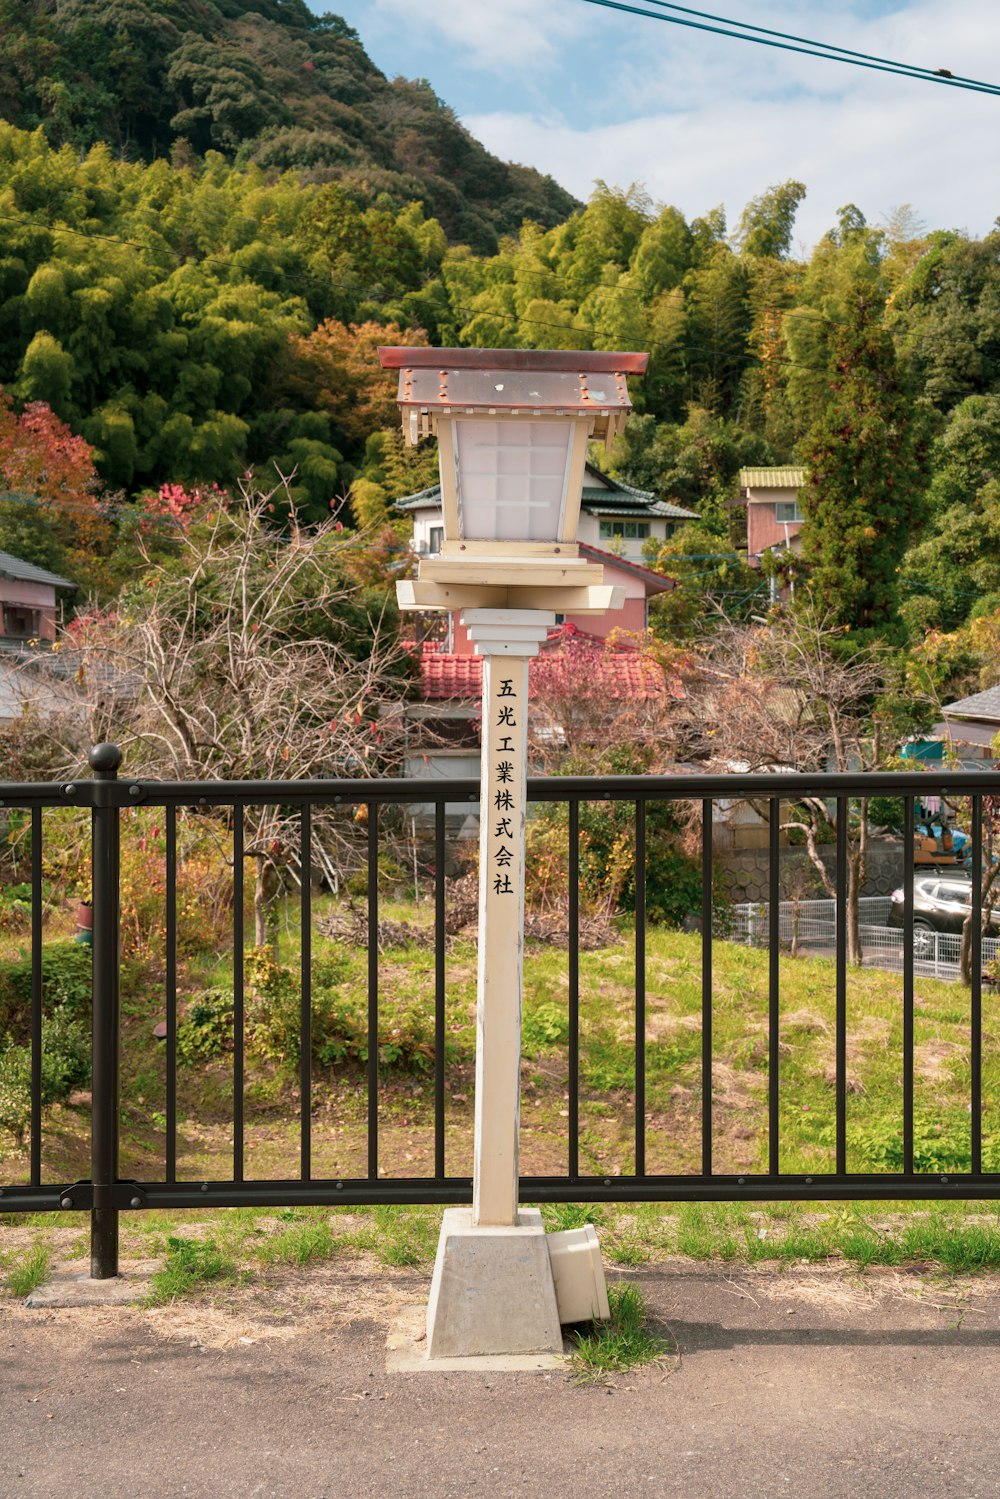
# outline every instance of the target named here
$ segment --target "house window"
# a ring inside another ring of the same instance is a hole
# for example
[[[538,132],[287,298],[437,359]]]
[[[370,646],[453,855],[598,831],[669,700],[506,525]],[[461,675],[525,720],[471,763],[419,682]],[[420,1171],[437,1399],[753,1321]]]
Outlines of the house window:
[[[429,528],[429,553],[432,555],[437,555],[441,553],[444,539],[444,530],[443,526],[434,526]]]
[[[802,522],[804,518],[797,499],[790,502],[776,502],[775,507],[775,517],[777,524],[787,523]]]
[[[612,539],[616,537],[621,537],[627,539],[648,539],[650,531],[649,522],[601,520],[599,524],[599,534],[601,539]]]
[[[3,632],[6,637],[25,639],[37,637],[40,633],[40,611],[15,605],[3,605]]]

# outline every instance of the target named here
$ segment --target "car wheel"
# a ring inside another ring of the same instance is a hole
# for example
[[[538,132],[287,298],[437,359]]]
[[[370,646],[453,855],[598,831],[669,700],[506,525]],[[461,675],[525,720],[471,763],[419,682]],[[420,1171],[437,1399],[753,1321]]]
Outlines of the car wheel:
[[[925,921],[915,920],[913,926],[913,950],[916,957],[924,959],[930,958],[934,955],[936,933],[933,927]]]

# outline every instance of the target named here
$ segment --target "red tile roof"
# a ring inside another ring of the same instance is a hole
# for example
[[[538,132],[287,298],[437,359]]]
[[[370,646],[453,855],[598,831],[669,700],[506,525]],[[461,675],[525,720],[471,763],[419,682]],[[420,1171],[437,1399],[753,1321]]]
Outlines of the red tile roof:
[[[547,680],[568,661],[587,673],[588,690],[598,689],[612,700],[631,699],[647,700],[663,693],[666,686],[662,670],[655,662],[635,651],[616,653],[578,649],[570,653],[561,651],[546,654],[531,660],[529,667],[529,691],[532,697],[545,690]],[[438,653],[425,653],[421,660],[422,694],[425,700],[475,700],[481,696],[482,662],[481,657]],[[672,696],[683,696],[683,690],[671,680],[668,688]]]
[[[592,560],[637,576],[645,585],[647,596],[673,590],[678,586],[674,578],[654,571],[640,564],[612,552],[599,548],[588,543],[580,542],[579,547],[580,554]]]

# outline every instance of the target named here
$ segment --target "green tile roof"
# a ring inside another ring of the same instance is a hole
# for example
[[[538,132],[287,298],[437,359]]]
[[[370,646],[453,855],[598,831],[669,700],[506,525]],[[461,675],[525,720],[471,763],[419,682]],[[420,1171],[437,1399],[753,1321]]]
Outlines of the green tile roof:
[[[744,468],[739,471],[739,483],[741,488],[762,488],[766,489],[787,488],[802,488],[806,481],[806,472],[803,467],[789,466],[765,467]]]
[[[696,512],[659,499],[652,493],[638,489],[608,475],[602,474],[588,464],[587,473],[602,480],[602,484],[584,484],[580,501],[587,511],[595,514],[624,515],[682,520],[698,518]],[[440,485],[434,485],[412,495],[397,499],[395,509],[410,511],[437,507],[441,502]]]

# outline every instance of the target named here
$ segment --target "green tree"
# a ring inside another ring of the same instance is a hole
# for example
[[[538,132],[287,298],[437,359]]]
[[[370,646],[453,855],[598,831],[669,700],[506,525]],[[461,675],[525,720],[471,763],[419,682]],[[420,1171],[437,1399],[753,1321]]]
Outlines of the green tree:
[[[789,254],[795,218],[799,205],[806,195],[807,189],[802,182],[790,180],[781,185],[769,188],[765,193],[751,200],[743,212],[736,236],[737,242],[744,254],[761,257],[784,258]]]
[[[802,559],[807,568],[812,594],[823,602],[831,629],[849,631],[856,637],[901,638],[897,573],[910,539],[924,517],[926,505],[927,455],[923,428],[911,396],[898,370],[892,342],[883,324],[883,304],[862,287],[853,294],[834,342],[836,367],[826,408],[803,444],[809,472],[800,500],[805,518],[802,534]]]
[[[1000,481],[995,477],[1000,471],[1000,395],[968,396],[953,412],[947,426],[934,443],[929,501],[931,518],[925,538],[908,552],[903,568],[902,586],[910,601],[905,613],[915,633],[932,626],[951,631],[992,599],[1000,603]]]

